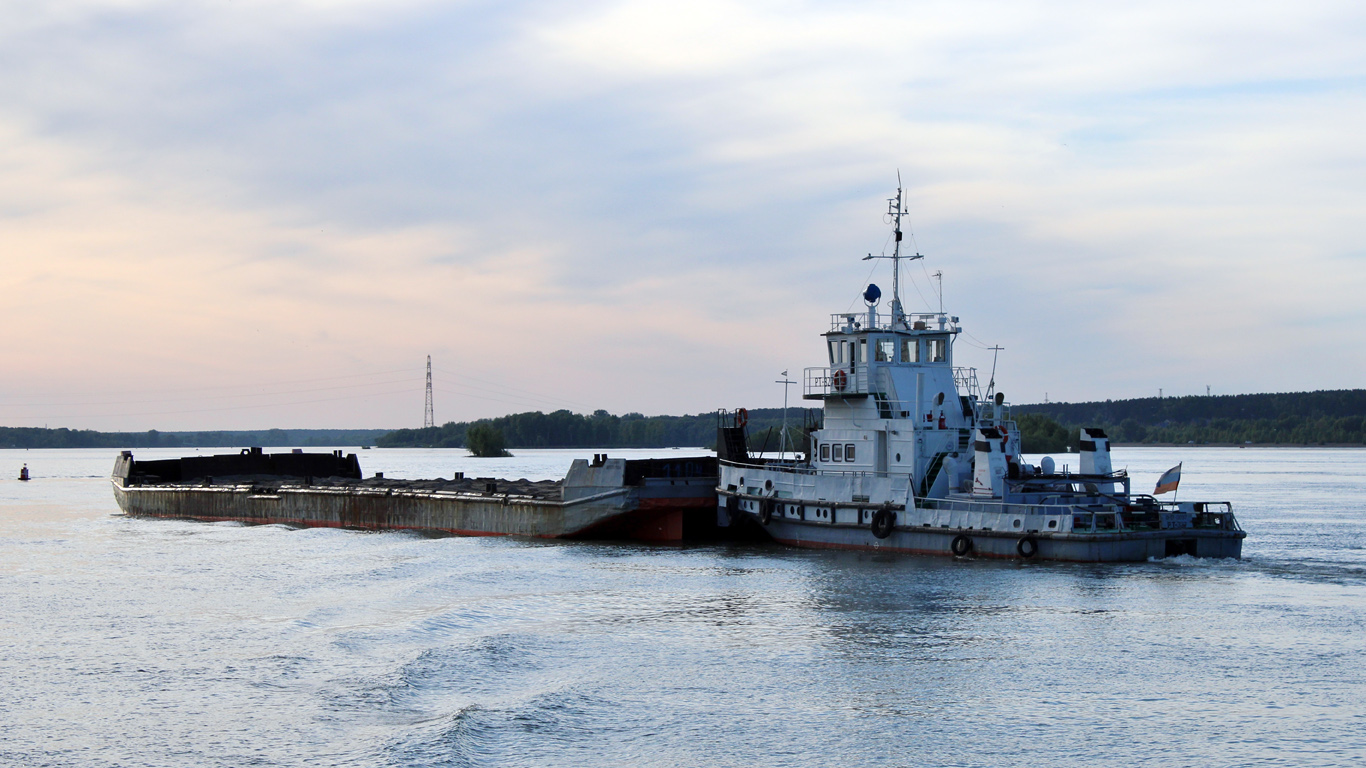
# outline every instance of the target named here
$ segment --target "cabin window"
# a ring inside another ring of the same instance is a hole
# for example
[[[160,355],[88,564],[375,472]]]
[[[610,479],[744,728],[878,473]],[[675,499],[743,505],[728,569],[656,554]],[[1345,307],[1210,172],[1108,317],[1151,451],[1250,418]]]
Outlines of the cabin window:
[[[863,363],[868,363],[867,341],[866,337],[858,340],[858,362]]]
[[[833,462],[839,462],[843,461],[843,444],[835,444],[833,447]]]
[[[832,339],[828,341],[829,355],[830,362],[832,366],[837,365],[840,363],[838,352],[838,341]]]
[[[838,364],[843,364],[849,362],[848,340],[839,340]]]
[[[935,338],[928,340],[929,350],[929,362],[946,362],[946,340],[943,338]]]
[[[876,342],[876,361],[881,362],[891,362],[894,360],[895,348],[895,341],[891,339],[881,339]]]
[[[824,462],[830,460],[830,448],[829,444],[821,444],[819,447],[820,460]]]
[[[855,444],[846,444],[845,449],[845,459],[847,462],[851,462],[855,460]]]
[[[918,340],[914,339],[903,339],[901,347],[901,362],[915,363],[920,361]]]

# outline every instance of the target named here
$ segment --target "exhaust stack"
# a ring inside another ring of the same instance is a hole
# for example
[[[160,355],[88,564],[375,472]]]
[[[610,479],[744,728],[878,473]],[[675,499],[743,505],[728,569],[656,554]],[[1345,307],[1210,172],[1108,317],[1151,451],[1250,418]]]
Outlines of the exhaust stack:
[[[1112,471],[1112,467],[1109,440],[1104,431],[1098,428],[1083,428],[1081,432],[1080,451],[1080,470],[1082,474],[1109,475]]]
[[[1007,472],[1007,460],[1004,451],[1004,435],[995,427],[978,428],[975,443],[973,495],[1003,497],[1004,479]]]

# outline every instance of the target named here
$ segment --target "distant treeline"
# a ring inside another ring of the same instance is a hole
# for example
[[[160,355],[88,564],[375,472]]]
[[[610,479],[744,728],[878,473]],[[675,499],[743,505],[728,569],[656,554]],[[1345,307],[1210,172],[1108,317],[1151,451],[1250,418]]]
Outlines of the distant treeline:
[[[1294,393],[1156,398],[1095,402],[1016,405],[1014,411],[1028,453],[1055,452],[1077,447],[1080,426],[1104,428],[1115,443],[1334,444],[1366,445],[1366,389]],[[0,427],[0,448],[264,447],[370,445],[385,447],[467,447],[467,430],[481,424],[500,431],[507,448],[608,448],[713,447],[716,440],[716,413],[676,416],[613,415],[601,409],[588,416],[563,410],[551,413],[529,412],[471,422],[453,422],[427,429],[379,430],[291,430],[109,433],[86,430]],[[750,450],[778,450],[782,408],[749,410]],[[820,425],[821,410],[794,407],[788,410],[791,444],[798,444],[804,424]]]
[[[1366,414],[1366,389],[1291,393],[1153,398],[1097,402],[1018,405],[1013,410],[1022,431],[1025,452],[1057,452],[1069,445],[1076,449],[1079,427],[1102,427],[1115,443],[1278,444],[1307,445],[1330,444],[1366,444],[1363,419]]]
[[[501,431],[506,448],[616,448],[713,447],[716,441],[717,413],[676,416],[645,416],[635,412],[616,417],[603,409],[587,415],[560,410],[551,413],[529,412],[471,422],[451,422],[439,427],[397,430],[377,439],[376,445],[383,447],[467,447],[466,434],[472,428],[483,424]],[[782,408],[749,410],[748,415],[752,450],[760,450],[766,434],[770,434],[769,450],[778,450],[783,416]],[[795,407],[788,410],[789,434],[799,434],[805,417],[819,420],[820,412]]]
[[[1027,453],[1057,452],[1078,447],[1080,426],[1101,427],[1116,443],[1333,444],[1366,444],[1363,421],[1366,410],[1366,389],[1292,393],[1201,397],[1150,398],[1096,402],[1017,405],[1013,409]],[[508,447],[632,447],[715,446],[716,413],[647,417],[637,413],[615,416],[601,409],[588,416],[563,410],[551,413],[531,412],[472,422],[455,422],[422,430],[399,430],[376,439],[380,447],[466,447],[466,431],[479,424],[500,430]],[[749,410],[750,450],[778,449],[783,411],[775,408]],[[821,411],[793,408],[789,410],[791,444],[799,444],[803,422],[820,425]]]
[[[101,432],[88,430],[0,427],[0,448],[136,448],[159,447],[233,447],[340,446],[372,444],[389,430],[272,429],[251,431],[160,432],[154,429],[144,432]]]

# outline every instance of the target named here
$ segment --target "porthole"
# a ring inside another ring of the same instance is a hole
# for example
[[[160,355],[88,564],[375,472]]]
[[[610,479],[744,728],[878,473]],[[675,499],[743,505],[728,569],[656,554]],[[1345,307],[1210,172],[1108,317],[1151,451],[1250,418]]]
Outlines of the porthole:
[[[898,452],[895,456],[895,461],[899,463],[900,461],[901,463],[901,456]]]
[[[1019,519],[1015,519],[1012,524],[1014,528],[1020,528],[1023,522]]]
[[[1056,528],[1057,526],[1057,520],[1049,520],[1048,523],[1048,527],[1051,528]]]

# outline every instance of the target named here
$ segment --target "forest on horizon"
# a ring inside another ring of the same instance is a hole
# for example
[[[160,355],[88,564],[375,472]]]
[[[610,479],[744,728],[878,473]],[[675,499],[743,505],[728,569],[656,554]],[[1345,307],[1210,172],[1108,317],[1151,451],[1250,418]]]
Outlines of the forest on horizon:
[[[1366,445],[1366,389],[1290,393],[1152,398],[1071,403],[1024,404],[1012,407],[1028,453],[1055,452],[1077,444],[1080,427],[1100,427],[1118,444]],[[246,431],[148,432],[101,432],[90,430],[0,427],[0,448],[288,447],[375,445],[379,447],[466,447],[469,429],[482,424],[499,432],[506,448],[626,448],[709,447],[715,445],[718,416],[715,412],[678,416],[613,415],[602,409],[586,415],[562,410],[549,413],[529,412],[467,422],[449,422],[436,428],[391,430],[281,429]],[[751,450],[778,449],[783,415],[781,407],[749,410]],[[820,409],[788,408],[790,444],[799,444],[803,428],[821,424]]]
[[[293,429],[193,431],[161,432],[157,430],[142,432],[104,432],[66,428],[0,427],[0,448],[23,449],[62,448],[115,448],[119,449],[181,447],[324,447],[374,444],[376,439],[390,431],[382,429],[356,430],[334,429]]]
[[[1103,428],[1116,444],[1209,444],[1366,445],[1363,422],[1366,411],[1366,389],[1294,393],[1154,398],[1073,403],[1026,404],[1012,407],[1028,453],[1053,452],[1076,446],[1081,427]],[[398,430],[377,439],[380,447],[463,447],[466,431],[476,425],[487,425],[502,431],[506,447],[555,447],[642,448],[688,446],[709,447],[716,443],[716,413],[679,416],[612,415],[602,409],[589,416],[563,410],[550,413],[529,412],[470,422],[455,422],[420,430]],[[777,449],[782,408],[749,410],[751,449],[759,451],[764,435],[769,435],[770,449]],[[791,408],[788,417],[794,445],[798,443],[802,424],[818,425],[822,419],[819,409]]]

